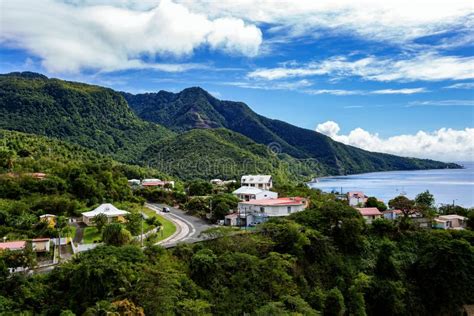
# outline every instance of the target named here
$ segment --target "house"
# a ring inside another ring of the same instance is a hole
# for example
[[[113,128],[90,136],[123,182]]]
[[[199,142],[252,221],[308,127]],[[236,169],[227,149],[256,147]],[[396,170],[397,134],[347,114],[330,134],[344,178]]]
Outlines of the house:
[[[40,216],[39,215],[40,221],[41,222],[46,222],[50,228],[51,228],[55,227],[57,218],[57,216],[52,214],[44,214]]]
[[[241,179],[241,184],[242,186],[255,187],[260,189],[267,190],[271,189],[273,187],[272,176],[270,175],[243,175]]]
[[[50,239],[48,238],[37,238],[31,240],[31,243],[33,251],[38,252],[49,252],[50,250]]]
[[[368,198],[363,192],[359,191],[353,191],[351,192],[347,192],[347,199],[350,206],[356,206],[365,205],[365,202],[366,204]]]
[[[438,216],[438,217],[434,219],[434,223],[433,227],[435,228],[444,229],[453,229],[460,230],[465,228],[467,223],[467,217],[464,217],[459,215],[453,214],[449,214],[451,215],[446,215]]]
[[[211,184],[220,186],[223,185],[224,181],[220,179],[214,179],[210,180],[210,182]]]
[[[175,181],[166,181],[158,179],[143,179],[141,183],[142,186],[145,187],[159,187],[163,188],[167,186],[174,188],[175,183],[173,182]]]
[[[140,185],[141,183],[142,182],[138,179],[129,179],[131,180],[127,180],[128,184],[133,187],[134,185],[135,187]]]
[[[224,221],[224,225],[229,226],[238,226],[238,220],[239,214],[237,213],[231,213],[233,214],[226,215]]]
[[[387,210],[383,212],[382,211],[384,219],[394,220],[402,216],[404,216],[403,215],[402,211],[397,209],[398,210]]]
[[[308,205],[308,201],[304,198],[300,197],[286,197],[284,198],[277,198],[254,200],[246,201],[238,203],[238,211],[235,223],[240,226],[249,226],[264,222],[270,217],[274,217],[287,216],[293,213],[304,210]],[[231,216],[228,221],[232,221]]]
[[[253,187],[252,187],[243,186],[238,189],[232,192],[232,194],[236,195],[241,201],[260,200],[265,199],[274,199],[278,198],[278,193]]]
[[[372,223],[372,221],[378,218],[382,218],[382,214],[383,215],[377,208],[373,207],[369,207],[367,208],[356,208],[362,216],[365,219],[366,223]]]
[[[96,215],[101,214],[106,214],[109,223],[113,221],[125,221],[124,216],[130,213],[129,212],[122,210],[117,209],[116,207],[109,203],[101,204],[101,205],[92,211],[86,212],[82,214],[83,221],[86,225],[91,226],[95,225],[93,220]]]
[[[5,250],[15,251],[19,250],[23,250],[26,246],[26,241],[11,241],[9,242],[0,242],[0,251]]]

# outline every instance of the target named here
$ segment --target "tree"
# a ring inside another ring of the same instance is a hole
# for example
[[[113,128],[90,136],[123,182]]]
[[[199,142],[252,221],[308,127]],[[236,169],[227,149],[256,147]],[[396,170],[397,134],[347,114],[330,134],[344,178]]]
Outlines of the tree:
[[[96,226],[98,231],[101,232],[106,224],[108,223],[108,217],[104,213],[100,213],[93,217],[93,222]]]
[[[324,313],[322,314],[329,316],[340,316],[344,315],[345,309],[344,298],[340,290],[336,287],[332,289],[327,293],[327,294],[325,302]]]
[[[102,233],[102,239],[106,245],[120,246],[124,245],[129,244],[132,239],[132,236],[130,232],[124,228],[121,224],[117,223],[112,223],[105,226]]]
[[[427,191],[423,192],[419,194],[415,197],[415,205],[416,209],[426,217],[430,218],[434,217],[436,212],[435,209],[435,200],[433,195],[427,190]]]
[[[212,188],[213,190],[212,184],[208,182],[200,180],[196,180],[196,181],[191,182],[188,187],[188,194],[191,196],[204,196],[212,193]]]
[[[126,227],[134,237],[141,233],[142,224],[143,220],[143,216],[141,213],[137,212],[132,212],[128,214],[125,217],[127,221],[126,223]]]
[[[404,196],[399,196],[389,201],[389,203],[388,203],[391,208],[400,210],[403,214],[405,219],[407,219],[411,214],[415,213],[415,201],[411,200]]]

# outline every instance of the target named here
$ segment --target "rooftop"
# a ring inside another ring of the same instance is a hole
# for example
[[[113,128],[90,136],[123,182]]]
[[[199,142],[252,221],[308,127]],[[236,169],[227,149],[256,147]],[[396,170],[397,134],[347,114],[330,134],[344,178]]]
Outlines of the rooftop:
[[[106,204],[102,204],[98,207],[92,211],[82,213],[83,216],[89,217],[93,217],[99,214],[104,214],[110,217],[115,216],[120,216],[128,214],[129,212],[122,210],[117,209],[115,206],[109,203],[104,203]]]
[[[267,183],[271,181],[271,175],[244,175],[243,177],[242,175],[241,182],[244,183]]]
[[[369,207],[367,208],[356,208],[360,213],[363,216],[371,216],[382,215],[382,214],[377,208],[373,207]]]
[[[27,241],[11,241],[9,242],[0,242],[0,249],[6,250],[5,249],[13,250],[17,250],[25,248],[26,242]]]
[[[443,220],[450,220],[454,219],[463,220],[467,220],[467,217],[465,217],[455,214],[451,214],[447,215],[444,215],[438,216],[438,219]]]
[[[301,205],[305,203],[305,199],[301,197],[286,197],[284,198],[264,199],[254,200],[246,202],[240,202],[239,204],[249,205],[268,206],[290,205]]]
[[[264,192],[271,192],[267,190],[258,189],[260,188],[252,187],[243,186],[238,189],[232,192],[234,194],[258,194]]]

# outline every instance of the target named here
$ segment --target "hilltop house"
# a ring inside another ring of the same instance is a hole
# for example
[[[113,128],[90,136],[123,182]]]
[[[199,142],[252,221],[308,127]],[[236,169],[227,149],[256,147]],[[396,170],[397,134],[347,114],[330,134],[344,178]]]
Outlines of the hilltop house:
[[[382,218],[382,214],[383,215],[377,208],[373,207],[369,207],[367,208],[356,208],[362,216],[365,219],[366,223],[372,223],[372,221],[378,218]]]
[[[350,206],[362,206],[366,203],[368,198],[363,192],[357,191],[353,191],[351,192],[347,192],[347,199]]]
[[[241,184],[242,186],[253,187],[258,188],[264,190],[268,190],[272,188],[273,187],[272,176],[270,175],[243,175],[241,179]]]
[[[277,198],[253,200],[238,203],[238,213],[229,214],[225,218],[225,224],[227,225],[250,226],[267,221],[269,217],[276,217],[287,216],[293,213],[304,210],[307,206],[308,202],[305,198],[297,197],[287,197],[283,198]]]
[[[274,199],[278,198],[278,193],[253,187],[252,187],[243,186],[238,189],[232,192],[235,195],[242,201],[258,200],[267,199]]]
[[[88,212],[82,213],[83,222],[87,225],[91,226],[95,225],[93,220],[96,215],[100,214],[106,214],[109,223],[115,221],[125,221],[124,217],[130,212],[122,210],[117,209],[116,207],[109,203],[105,203],[100,205],[100,206],[93,210]]]
[[[434,219],[434,223],[433,227],[435,228],[444,229],[451,229],[460,230],[465,228],[467,223],[467,217],[464,217],[459,215],[453,214],[449,214],[451,215],[446,215],[438,216],[438,217]]]

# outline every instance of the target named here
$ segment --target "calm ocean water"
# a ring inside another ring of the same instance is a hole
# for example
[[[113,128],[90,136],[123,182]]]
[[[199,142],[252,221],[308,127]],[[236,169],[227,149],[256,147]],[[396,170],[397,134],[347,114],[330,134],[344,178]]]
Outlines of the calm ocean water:
[[[330,192],[333,190],[340,192],[342,187],[343,192],[352,191],[362,191],[369,196],[374,196],[386,202],[402,193],[406,193],[407,197],[413,198],[419,193],[428,190],[434,195],[437,204],[449,204],[453,203],[467,207],[474,207],[474,162],[460,162],[466,169],[452,169],[430,170],[408,171],[400,171],[378,172],[345,176],[330,177],[319,179],[319,182],[310,184],[313,188],[318,188],[326,192]]]

